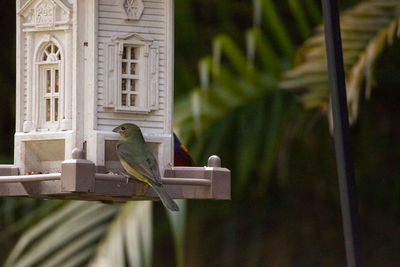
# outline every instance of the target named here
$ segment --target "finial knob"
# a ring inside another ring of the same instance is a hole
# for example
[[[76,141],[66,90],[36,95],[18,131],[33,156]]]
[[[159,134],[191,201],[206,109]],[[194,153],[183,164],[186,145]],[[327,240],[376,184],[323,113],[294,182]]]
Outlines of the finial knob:
[[[208,162],[208,167],[221,167],[221,161],[220,157],[216,155],[213,155],[209,157]]]
[[[78,148],[74,148],[72,151],[72,159],[84,159],[84,153],[82,149]]]

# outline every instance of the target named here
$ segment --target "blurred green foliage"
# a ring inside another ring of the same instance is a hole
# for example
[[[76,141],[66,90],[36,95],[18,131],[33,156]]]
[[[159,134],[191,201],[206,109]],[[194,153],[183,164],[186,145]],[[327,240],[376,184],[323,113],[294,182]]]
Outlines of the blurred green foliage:
[[[188,228],[189,247],[187,258],[192,265],[237,266],[344,266],[345,260],[333,143],[329,131],[329,125],[324,115],[327,108],[307,113],[301,106],[297,92],[278,90],[284,71],[292,69],[295,62],[294,55],[302,54],[301,48],[296,54],[293,49],[300,46],[302,40],[319,21],[312,11],[319,10],[316,1],[280,1],[259,1],[264,7],[259,9],[253,27],[242,36],[244,43],[225,33],[214,38],[211,56],[204,58],[200,65],[201,86],[193,90],[187,98],[176,102],[175,122],[180,134],[184,137],[196,160],[203,165],[210,154],[217,153],[222,157],[224,165],[232,170],[233,201],[229,204],[216,203],[211,206],[190,202]],[[367,60],[365,73],[358,76],[359,87],[363,86],[364,76],[367,80],[376,73],[376,81],[370,102],[360,99],[360,121],[352,130],[354,145],[364,247],[363,254],[367,266],[395,266],[399,260],[396,243],[400,240],[398,223],[398,169],[389,166],[385,180],[381,180],[382,171],[397,159],[398,142],[389,137],[392,127],[396,128],[398,117],[385,115],[388,110],[376,115],[374,95],[383,88],[396,86],[398,71],[394,66],[397,56],[398,42],[391,49],[382,40],[395,34],[397,27],[386,27],[392,22],[397,23],[399,15],[396,1],[360,1],[364,4],[345,12],[347,35],[360,44],[357,48],[346,47],[351,56],[366,54],[375,61]],[[379,45],[368,47],[372,42],[359,39],[364,30],[372,41],[378,31]],[[293,81],[294,87],[301,87],[318,96],[319,90]],[[310,57],[310,65],[320,72],[326,68]],[[208,243],[219,243],[219,250],[211,251],[207,249]],[[382,49],[386,51],[376,64],[376,60]],[[299,73],[298,79],[307,78],[306,73]],[[320,82],[327,89],[327,79]],[[203,233],[209,233],[205,242]],[[384,9],[372,8],[376,4]],[[320,46],[318,51],[323,52],[325,48]],[[369,24],[362,26],[361,21]]]
[[[221,33],[228,33],[239,41],[243,35],[243,31],[251,25],[251,16],[253,8],[252,4],[247,0],[237,0],[233,1],[227,0],[192,0],[188,1],[184,0],[175,0],[175,97],[178,98],[185,94],[199,83],[198,74],[198,62],[199,58],[210,52],[210,43],[215,35]]]

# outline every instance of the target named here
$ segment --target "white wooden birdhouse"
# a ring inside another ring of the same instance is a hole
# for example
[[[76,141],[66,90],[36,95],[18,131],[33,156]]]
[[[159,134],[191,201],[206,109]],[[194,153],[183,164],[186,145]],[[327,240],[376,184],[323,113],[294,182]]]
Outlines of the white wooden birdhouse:
[[[116,174],[122,168],[116,154],[116,143],[120,136],[111,130],[121,124],[129,122],[138,125],[160,166],[163,186],[173,198],[230,199],[230,170],[221,167],[220,159],[216,156],[210,157],[207,167],[173,167],[173,136],[172,127],[173,105],[173,0],[17,0],[17,45],[16,124],[14,165],[0,165],[0,196],[21,196],[47,198],[89,200],[116,202],[144,199],[158,199],[158,195],[147,185],[134,179],[127,183],[126,177]]]
[[[23,173],[32,172],[59,172],[63,161],[71,158],[71,151],[76,147],[85,149],[87,159],[94,162],[98,166],[104,166],[111,169],[119,164],[115,152],[115,143],[119,136],[111,131],[115,126],[130,121],[141,127],[146,139],[157,157],[162,168],[172,163],[173,61],[173,0],[17,0],[17,98],[15,148],[15,164]]]

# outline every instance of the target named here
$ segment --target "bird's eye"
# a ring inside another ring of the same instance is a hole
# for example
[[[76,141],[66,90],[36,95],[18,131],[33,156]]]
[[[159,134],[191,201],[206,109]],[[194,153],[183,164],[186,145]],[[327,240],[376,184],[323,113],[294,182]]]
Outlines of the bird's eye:
[[[125,129],[125,127],[121,127],[121,130],[124,131]]]

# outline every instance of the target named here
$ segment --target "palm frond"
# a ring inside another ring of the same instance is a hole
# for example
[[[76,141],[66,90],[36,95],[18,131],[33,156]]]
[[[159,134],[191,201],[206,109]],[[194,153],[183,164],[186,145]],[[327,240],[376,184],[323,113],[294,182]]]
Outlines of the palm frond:
[[[271,91],[276,87],[277,79],[271,73],[261,73],[255,69],[254,65],[238,47],[231,38],[225,35],[220,35],[214,41],[214,50],[213,58],[209,57],[204,58],[201,63],[201,80],[203,81],[202,88],[197,88],[192,91],[190,95],[190,101],[183,99],[177,102],[175,110],[175,125],[176,129],[186,136],[190,136],[195,131],[199,132],[230,112],[264,95],[266,92]],[[260,43],[264,40],[259,37],[259,33],[255,30],[250,33],[255,35],[256,43]],[[226,59],[230,64],[224,64]],[[264,46],[269,46],[265,41]]]
[[[291,38],[287,27],[285,27],[283,21],[280,16],[279,12],[277,10],[276,5],[273,0],[262,0],[262,8],[266,27],[270,28],[272,33],[277,41],[277,45],[282,51],[286,58],[291,59],[295,51],[295,46]]]
[[[399,24],[400,22],[400,2],[391,0],[371,0],[359,4],[343,13],[340,19],[341,23],[342,41],[346,80],[350,122],[354,122],[357,118],[361,91],[364,89],[366,98],[370,97],[372,88],[374,84],[374,72],[376,60],[382,52],[386,46],[391,45],[394,38],[400,36]],[[317,27],[317,33],[306,41],[296,56],[297,62],[295,68],[285,73],[283,81],[279,84],[280,88],[305,90],[302,94],[302,102],[306,108],[319,108],[330,112],[328,75],[326,57],[323,27]]]
[[[14,248],[4,266],[80,266],[85,263],[91,262],[91,266],[151,266],[152,250],[152,202],[133,202],[122,205],[109,205],[87,202],[75,202],[68,203],[54,212],[25,233]]]
[[[113,266],[117,267],[130,266],[137,266],[150,267],[152,260],[152,202],[148,201],[141,202],[131,202],[124,205],[118,215],[110,226],[106,237],[98,248],[97,253],[90,266],[94,266],[98,267],[105,266]]]
[[[274,0],[254,0],[255,8],[254,27],[247,30],[245,35],[246,49],[241,48],[236,41],[226,35],[220,35],[214,38],[212,55],[202,59],[199,64],[201,86],[193,89],[188,97],[176,100],[174,122],[175,130],[183,137],[185,143],[193,143],[191,150],[198,162],[202,161],[211,154],[222,152],[225,145],[229,145],[231,153],[222,156],[230,163],[230,167],[237,180],[234,184],[233,190],[242,191],[242,186],[259,182],[266,184],[275,162],[277,150],[281,141],[283,128],[288,127],[289,123],[283,124],[281,118],[289,109],[282,108],[289,102],[296,106],[295,102],[289,100],[293,97],[279,91],[278,84],[284,71],[291,68],[295,46],[290,34],[292,30],[283,23]],[[314,19],[306,17],[306,10],[316,8],[311,2],[291,1],[287,7],[292,13],[296,30],[302,32],[304,36],[308,35]],[[249,181],[249,175],[264,177],[263,181]]]
[[[58,264],[67,260],[80,263],[85,260],[87,261],[94,252],[97,243],[107,231],[107,226],[118,210],[118,206],[81,202],[72,202],[65,205],[41,221],[25,233],[18,242],[7,259],[5,266],[35,266],[39,265],[48,266],[57,266]]]
[[[249,29],[245,34],[247,48],[243,51],[236,42],[226,35],[222,34],[216,37],[213,42],[213,55],[202,59],[199,64],[201,86],[193,89],[187,97],[179,99],[175,104],[174,127],[186,139],[190,139],[195,133],[198,137],[201,131],[237,109],[265,96],[277,89],[277,85],[280,80],[283,70],[290,68],[295,50],[295,45],[289,34],[289,28],[285,27],[280,14],[277,10],[276,2],[272,0],[254,0],[254,27]],[[300,1],[295,0],[289,2],[289,7],[296,21],[295,25],[305,37],[309,34],[312,22],[318,14],[315,4],[311,1],[300,4]],[[314,18],[310,18],[305,15],[307,10],[312,10]],[[268,30],[269,34],[265,34],[264,30]]]
[[[305,11],[303,7],[300,2],[301,1],[295,0],[289,0],[289,6],[292,11],[299,26],[300,33],[303,38],[307,38],[310,34],[311,32],[311,28],[308,21],[308,17],[306,16],[305,15]]]
[[[0,253],[0,265],[2,265],[16,242],[17,238],[34,224],[41,220],[41,218],[57,209],[65,203],[64,201],[53,201],[24,198],[16,198],[6,197],[1,199],[0,200],[0,244],[2,244],[2,249]]]

